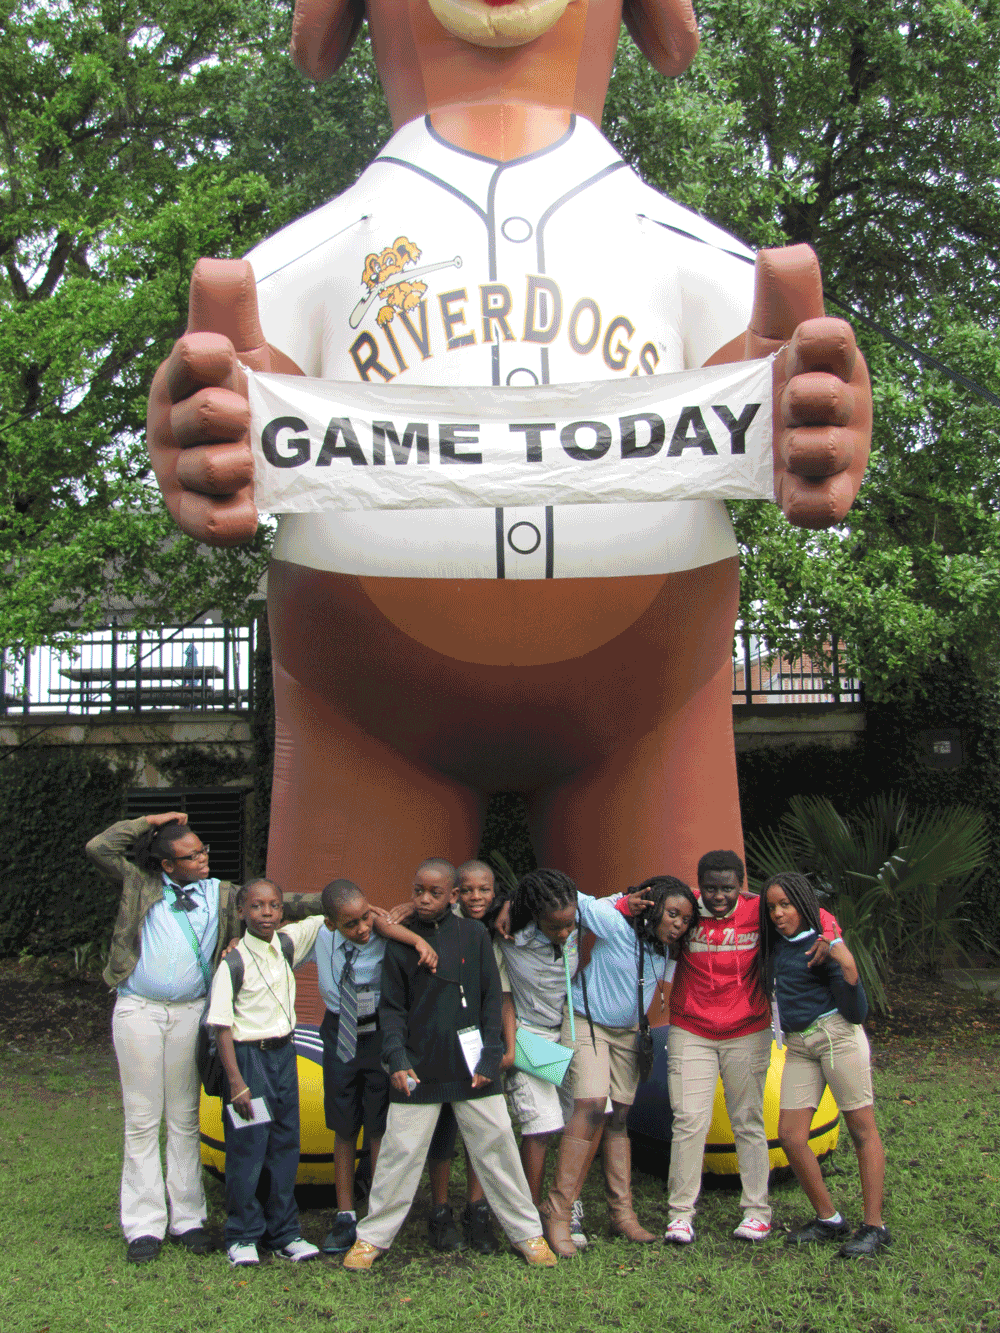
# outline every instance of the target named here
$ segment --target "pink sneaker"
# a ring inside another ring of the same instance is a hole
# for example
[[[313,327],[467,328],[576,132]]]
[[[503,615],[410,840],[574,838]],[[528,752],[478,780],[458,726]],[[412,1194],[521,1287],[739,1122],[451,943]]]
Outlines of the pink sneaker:
[[[686,1219],[676,1218],[669,1223],[664,1234],[664,1241],[680,1244],[691,1244],[695,1239],[695,1233],[692,1224]]]
[[[771,1226],[757,1219],[746,1216],[733,1233],[734,1237],[752,1241],[758,1241],[766,1239],[771,1233]]]

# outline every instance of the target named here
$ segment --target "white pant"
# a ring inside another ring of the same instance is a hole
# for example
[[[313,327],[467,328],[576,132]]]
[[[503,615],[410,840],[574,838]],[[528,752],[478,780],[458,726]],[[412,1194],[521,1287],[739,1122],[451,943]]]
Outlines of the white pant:
[[[168,1225],[175,1236],[205,1225],[207,1211],[201,1176],[199,1129],[200,1086],[195,1065],[195,1046],[203,1000],[167,1004],[131,996],[119,996],[114,1009],[112,1029],[122,1088],[124,1116],[124,1157],[121,1187],[121,1223],[127,1242],[146,1235],[163,1239]],[[166,1199],[160,1154],[159,1133],[161,1120],[166,1119]]]
[[[542,1235],[539,1213],[532,1202],[503,1095],[493,1095],[478,1099],[451,1103],[475,1170],[494,1215],[513,1244]],[[440,1112],[440,1104],[391,1104],[369,1198],[369,1214],[357,1227],[357,1236],[383,1250],[389,1248],[403,1223],[412,1203]]]

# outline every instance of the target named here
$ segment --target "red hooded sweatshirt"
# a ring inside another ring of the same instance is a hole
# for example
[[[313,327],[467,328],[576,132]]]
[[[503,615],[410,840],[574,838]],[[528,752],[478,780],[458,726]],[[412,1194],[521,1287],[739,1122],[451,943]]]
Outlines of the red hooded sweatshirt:
[[[726,1040],[759,1032],[772,1024],[770,1006],[756,988],[759,929],[759,897],[742,891],[729,917],[716,918],[700,905],[700,894],[696,891],[701,914],[678,961],[670,997],[670,1023],[710,1040]],[[821,922],[824,932],[840,933],[835,918],[821,908]],[[627,894],[616,904],[624,915],[629,915]]]

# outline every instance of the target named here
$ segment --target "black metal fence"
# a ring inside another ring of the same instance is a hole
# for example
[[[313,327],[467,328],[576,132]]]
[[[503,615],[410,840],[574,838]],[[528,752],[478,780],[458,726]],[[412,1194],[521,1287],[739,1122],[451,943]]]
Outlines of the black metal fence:
[[[177,710],[253,712],[255,626],[206,622],[149,632],[114,625],[94,632],[74,651],[37,647],[14,670],[0,668],[0,716],[131,714]],[[830,664],[824,669],[804,653],[790,658],[769,650],[755,637],[739,630],[733,648],[733,703],[750,705],[862,703],[864,691],[860,680],[840,675],[839,644],[829,648]]]
[[[759,640],[742,630],[737,633],[734,647],[733,670],[733,702],[747,705],[806,704],[830,705],[863,702],[863,685],[859,679],[842,676],[840,666],[840,645],[834,642],[828,646],[829,664],[817,664],[809,655],[802,653],[790,658],[770,650]]]
[[[0,715],[54,715],[134,714],[170,710],[227,711],[252,712],[254,704],[254,666],[255,626],[208,622],[144,631],[115,625],[95,631],[73,650],[35,648],[12,669],[0,667]]]

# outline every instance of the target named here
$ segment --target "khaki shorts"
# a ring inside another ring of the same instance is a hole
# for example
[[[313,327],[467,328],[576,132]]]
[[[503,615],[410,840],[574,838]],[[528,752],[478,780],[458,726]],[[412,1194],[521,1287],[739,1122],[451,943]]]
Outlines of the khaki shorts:
[[[594,1039],[592,1044],[589,1024],[585,1016],[575,1014],[576,1039],[574,1056],[567,1081],[572,1080],[572,1093],[575,1099],[604,1099],[609,1097],[613,1102],[628,1106],[633,1103],[638,1085],[638,1067],[636,1050],[637,1028],[613,1028],[593,1023]],[[568,1014],[563,1020],[561,1043],[570,1046]]]
[[[837,1012],[819,1020],[808,1033],[785,1033],[786,1055],[781,1084],[780,1105],[781,1110],[817,1109],[825,1086],[830,1087],[841,1111],[853,1111],[873,1104],[869,1043],[862,1026],[850,1023]]]
[[[573,1078],[572,1069],[577,1057],[573,1059],[560,1087],[515,1068],[510,1068],[505,1077],[505,1087],[512,1119],[524,1135],[529,1136],[561,1132],[572,1111],[573,1097]],[[520,1024],[529,1031],[558,1042],[560,1038],[560,1028],[549,1029]]]

